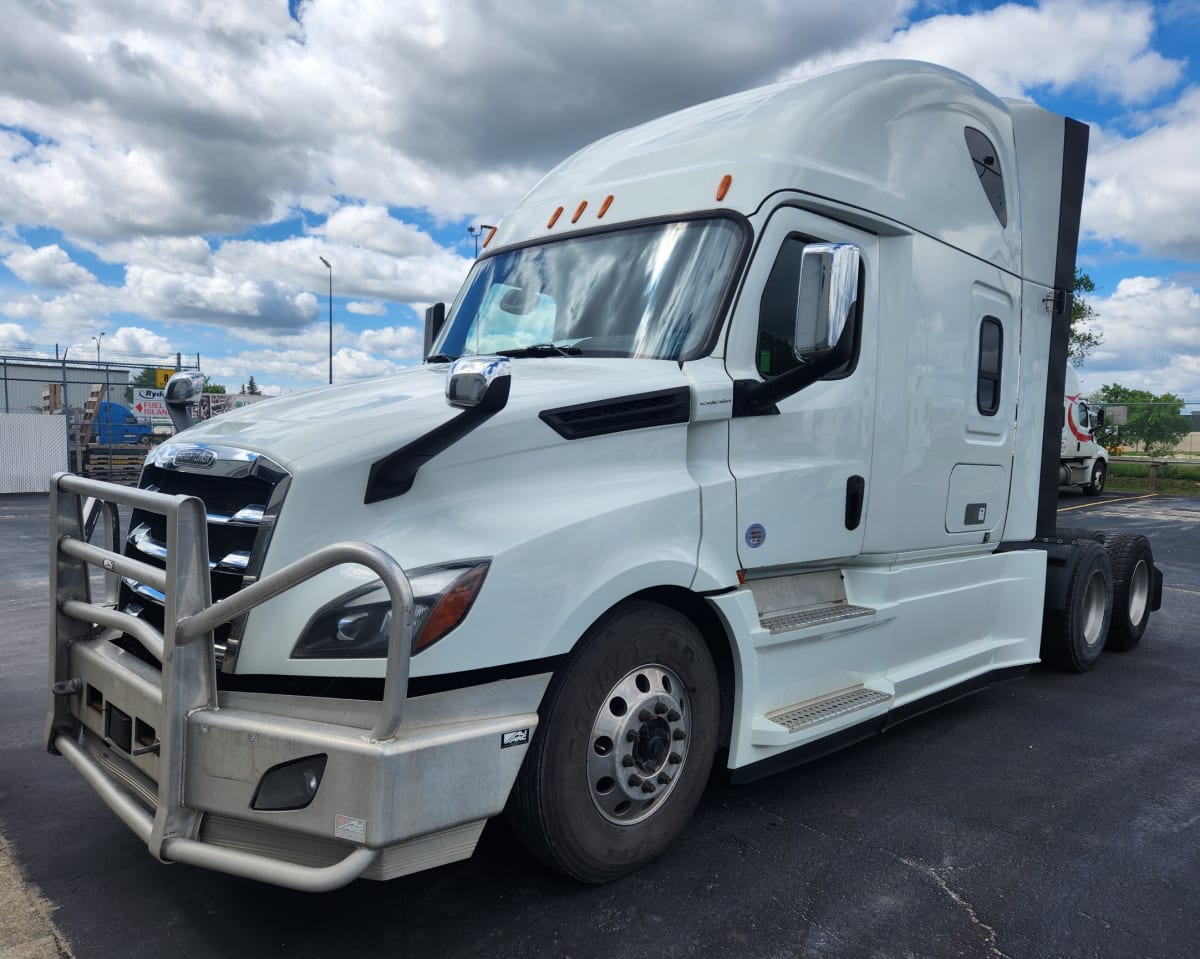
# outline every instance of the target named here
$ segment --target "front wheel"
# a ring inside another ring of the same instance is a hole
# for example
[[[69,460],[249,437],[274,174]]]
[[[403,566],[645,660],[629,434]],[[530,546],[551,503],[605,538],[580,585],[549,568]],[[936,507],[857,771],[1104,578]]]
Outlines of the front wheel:
[[[709,776],[717,742],[719,707],[718,677],[710,652],[696,627],[682,613],[655,603],[634,600],[615,609],[590,629],[552,681],[542,705],[539,726],[515,786],[508,812],[516,833],[531,852],[553,868],[584,882],[603,883],[641,866],[660,855],[680,833],[699,800]]]
[[[1106,481],[1107,470],[1106,461],[1098,459],[1094,464],[1090,483],[1083,487],[1084,494],[1093,496],[1098,495],[1103,491]]]

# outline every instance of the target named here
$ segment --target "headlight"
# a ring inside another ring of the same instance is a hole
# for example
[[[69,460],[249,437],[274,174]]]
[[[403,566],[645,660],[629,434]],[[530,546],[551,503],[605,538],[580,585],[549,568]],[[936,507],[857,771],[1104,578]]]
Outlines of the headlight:
[[[319,610],[308,623],[292,651],[291,658],[385,658],[388,650],[388,633],[391,623],[391,603],[382,581],[375,582],[346,594]],[[416,569],[409,576],[415,600],[412,654],[416,654],[441,639],[465,618],[483,582],[490,564],[487,560]]]

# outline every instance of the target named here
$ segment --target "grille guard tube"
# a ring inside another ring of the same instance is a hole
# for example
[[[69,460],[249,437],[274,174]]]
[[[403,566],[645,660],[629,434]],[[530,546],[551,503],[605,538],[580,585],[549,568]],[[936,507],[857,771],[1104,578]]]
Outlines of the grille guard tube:
[[[50,695],[45,738],[48,748],[67,757],[126,825],[142,838],[156,858],[186,862],[295,889],[316,891],[335,888],[359,877],[378,857],[379,851],[360,846],[334,867],[311,867],[198,842],[202,813],[184,803],[185,752],[189,715],[217,708],[213,629],[330,568],[345,564],[360,564],[375,573],[387,588],[393,608],[382,707],[368,738],[378,744],[396,737],[406,700],[413,632],[414,598],[406,574],[393,557],[365,542],[328,545],[213,604],[208,577],[207,521],[204,505],[198,498],[129,488],[61,473],[52,477],[50,507],[50,573],[53,602],[50,627],[49,685],[70,683],[70,643],[95,638],[97,625],[126,631],[161,662],[161,717],[156,807],[152,816],[127,795],[72,737],[77,725],[63,696]],[[166,518],[168,555],[162,571],[86,542],[83,497],[160,514]],[[165,586],[163,633],[129,614],[92,603],[89,566],[144,576]]]

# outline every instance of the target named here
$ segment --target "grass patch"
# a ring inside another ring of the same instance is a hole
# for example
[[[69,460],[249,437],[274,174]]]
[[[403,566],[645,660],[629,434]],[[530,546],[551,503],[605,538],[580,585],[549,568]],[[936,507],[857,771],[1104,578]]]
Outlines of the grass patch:
[[[1158,467],[1158,476],[1156,489],[1151,487],[1151,467],[1150,463],[1124,462],[1117,458],[1109,460],[1109,470],[1106,488],[1115,492],[1157,492],[1175,495],[1200,496],[1200,464],[1184,463],[1163,464]]]

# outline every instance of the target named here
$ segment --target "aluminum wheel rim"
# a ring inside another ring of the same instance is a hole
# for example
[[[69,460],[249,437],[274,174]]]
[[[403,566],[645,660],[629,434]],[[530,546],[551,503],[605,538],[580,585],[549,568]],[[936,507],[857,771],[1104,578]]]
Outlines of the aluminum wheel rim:
[[[683,682],[673,671],[660,665],[643,665],[627,673],[607,694],[593,722],[587,749],[586,771],[589,794],[598,812],[609,822],[619,825],[633,825],[653,815],[678,783],[687,756],[690,733],[690,706]]]
[[[1090,578],[1084,598],[1083,613],[1083,635],[1086,643],[1090,648],[1102,640],[1102,631],[1106,602],[1105,579],[1102,572],[1096,570]]]
[[[1144,617],[1149,603],[1150,579],[1148,564],[1143,560],[1139,560],[1131,574],[1128,593],[1128,614],[1130,625],[1137,626]]]

